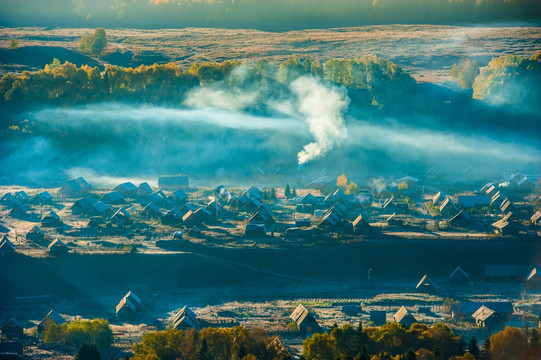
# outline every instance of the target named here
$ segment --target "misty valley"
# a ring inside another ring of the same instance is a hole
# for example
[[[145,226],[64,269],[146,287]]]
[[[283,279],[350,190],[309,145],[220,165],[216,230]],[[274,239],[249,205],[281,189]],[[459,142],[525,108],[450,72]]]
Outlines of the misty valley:
[[[6,4],[0,23],[0,87],[0,359],[120,359],[489,360],[541,360],[541,102],[541,32],[535,22],[493,25],[478,19],[504,18],[497,0],[429,5],[447,10],[451,23],[432,24],[423,16],[383,14],[382,9],[403,9],[391,0],[340,4],[334,13],[324,4],[318,17],[292,4],[280,6],[303,15],[296,24],[278,22],[270,9],[265,17],[257,7],[246,13],[246,24],[260,24],[254,29],[236,28],[241,13],[259,0],[222,2],[163,1],[115,2],[106,16],[96,4],[82,1],[50,3],[58,13],[34,18],[23,5]],[[205,21],[232,27],[155,28],[158,21],[170,24],[172,13],[180,19],[192,12],[194,23],[208,10],[231,6],[223,17],[208,12]],[[303,24],[351,23],[338,13],[345,8],[365,9],[363,26],[307,28]],[[519,0],[506,5],[512,19],[539,20],[534,13],[524,14],[533,4]],[[479,25],[461,23],[462,6],[474,7]],[[147,26],[139,25],[139,12],[147,12]],[[87,28],[96,21],[117,26]],[[413,24],[392,22],[410,16]]]

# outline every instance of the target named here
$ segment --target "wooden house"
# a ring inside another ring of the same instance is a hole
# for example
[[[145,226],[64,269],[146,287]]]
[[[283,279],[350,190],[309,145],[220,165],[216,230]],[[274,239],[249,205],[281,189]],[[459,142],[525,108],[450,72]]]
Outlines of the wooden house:
[[[141,312],[142,308],[142,304],[141,299],[137,296],[130,290],[119,302],[116,307],[116,314],[117,318],[125,320],[129,320],[135,318],[137,314]]]
[[[41,219],[41,224],[44,228],[48,227],[50,228],[62,226],[63,223],[57,213],[52,210],[46,215],[46,216]]]
[[[27,240],[36,243],[42,243],[45,239],[45,235],[43,231],[37,226],[33,226],[31,230],[27,232],[26,237]]]
[[[293,312],[290,316],[292,320],[297,326],[300,332],[304,334],[308,334],[315,333],[320,331],[320,327],[315,318],[302,304],[299,304],[297,308]]]
[[[110,219],[112,223],[118,226],[125,226],[131,223],[131,219],[132,215],[123,207],[122,207],[116,211],[114,215]]]
[[[114,204],[116,205],[125,203],[124,196],[123,194],[116,190],[111,192],[110,192],[103,195],[99,200],[107,204]]]
[[[355,235],[360,235],[367,234],[371,232],[371,227],[370,225],[363,216],[362,214],[359,214],[352,224],[353,226],[353,230]]]
[[[9,239],[7,235],[3,235],[1,236],[0,237],[0,255],[1,257],[6,256],[11,256],[15,254],[15,250],[14,246]]]
[[[54,310],[51,309],[47,315],[41,320],[37,327],[37,330],[38,334],[42,334],[46,330],[53,324],[57,325],[61,325],[65,323],[65,319],[59,314]]]
[[[247,223],[245,227],[244,232],[244,236],[248,238],[257,238],[266,237],[266,232],[267,232],[265,224],[261,223],[260,224],[256,223]]]
[[[456,227],[461,227],[466,226],[471,224],[471,217],[465,210],[461,209],[457,214],[450,219],[448,221],[451,226]]]
[[[66,245],[61,241],[57,239],[55,239],[49,244],[48,248],[48,252],[52,255],[62,255],[68,253],[68,249]]]
[[[436,289],[431,279],[425,274],[417,284],[415,289],[419,292],[428,293],[434,292]]]
[[[140,214],[140,217],[148,219],[157,218],[160,216],[160,208],[152,201],[146,205],[142,210]]]
[[[69,196],[71,197],[76,196],[80,196],[88,193],[91,191],[91,187],[86,181],[83,177],[77,177],[79,178],[69,180],[61,187],[60,192],[65,196]]]
[[[411,327],[412,324],[417,322],[417,319],[411,314],[409,312],[403,305],[393,316],[393,320],[407,328]]]
[[[493,329],[491,330],[502,329],[505,325],[505,320],[495,311],[483,305],[475,312],[472,316],[478,326]]]
[[[175,316],[173,319],[173,328],[179,330],[186,330],[191,329],[200,330],[201,328],[197,316],[191,309],[186,306],[184,306]]]
[[[125,182],[116,186],[113,190],[118,192],[124,196],[125,197],[129,197],[131,198],[136,196],[137,195],[138,187],[133,184],[133,183],[129,182]]]
[[[9,213],[10,216],[14,218],[25,218],[30,211],[28,207],[26,207],[23,203],[19,201],[13,207]]]
[[[448,280],[449,284],[457,286],[461,286],[469,284],[470,276],[459,266],[449,275]]]
[[[447,196],[440,206],[439,209],[440,212],[443,218],[450,218],[457,214],[458,210],[456,206],[452,200],[449,196]]]
[[[15,318],[13,317],[5,323],[0,329],[2,336],[6,338],[11,340],[14,339],[22,339],[24,335],[24,329],[23,325]]]
[[[136,195],[139,196],[146,196],[150,195],[153,191],[149,184],[146,182],[142,182],[144,183],[140,183],[137,189]]]

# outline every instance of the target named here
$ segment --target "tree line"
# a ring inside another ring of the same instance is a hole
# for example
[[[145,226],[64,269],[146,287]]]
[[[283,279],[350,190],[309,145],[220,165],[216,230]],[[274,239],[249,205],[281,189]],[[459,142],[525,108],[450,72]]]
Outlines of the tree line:
[[[186,92],[193,88],[206,86],[212,83],[223,81],[230,87],[251,88],[255,86],[265,87],[270,92],[283,93],[291,81],[302,75],[311,75],[354,89],[363,90],[367,96],[368,102],[383,102],[393,93],[393,89],[400,89],[405,84],[410,87],[415,85],[414,79],[390,61],[371,56],[364,56],[354,59],[331,59],[322,65],[319,60],[301,59],[293,57],[279,64],[275,64],[264,60],[251,64],[234,61],[194,63],[187,69],[183,69],[173,63],[164,64],[144,65],[134,68],[128,67],[108,66],[102,71],[97,67],[91,67],[87,65],[77,66],[68,62],[62,63],[56,59],[52,63],[35,72],[25,71],[20,74],[5,74],[0,81],[0,103],[29,105],[36,104],[71,105],[104,101],[131,101],[150,102],[154,104],[181,104]],[[81,46],[91,52],[94,41],[94,36],[81,42]],[[234,70],[242,72],[242,76],[230,76]]]
[[[509,327],[489,337],[480,345],[473,336],[466,344],[460,336],[455,335],[447,325],[440,323],[429,326],[417,323],[407,329],[396,323],[389,323],[379,327],[370,327],[364,328],[360,325],[356,327],[346,324],[341,327],[335,325],[330,331],[308,337],[303,343],[302,360],[532,360],[539,359],[541,355],[541,346],[537,329],[525,330]],[[241,326],[221,329],[206,328],[198,332],[192,329],[184,331],[174,329],[145,333],[140,342],[133,345],[134,360],[151,359],[171,360],[176,359],[204,360],[211,359],[236,359],[241,360],[264,359],[291,359],[290,354],[278,337],[269,335],[261,329],[248,329]]]

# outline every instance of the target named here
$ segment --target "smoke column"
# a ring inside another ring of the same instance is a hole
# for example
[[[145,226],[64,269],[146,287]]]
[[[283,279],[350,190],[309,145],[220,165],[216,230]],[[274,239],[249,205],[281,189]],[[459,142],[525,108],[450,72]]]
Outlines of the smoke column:
[[[301,165],[325,154],[332,149],[337,142],[343,139],[347,138],[347,130],[342,115],[349,104],[349,99],[344,91],[335,87],[331,88],[323,85],[313,77],[301,77],[291,83],[291,89],[298,99],[299,111],[305,117],[311,133],[314,137],[315,141],[305,145],[301,151],[297,154],[298,160],[298,164]]]

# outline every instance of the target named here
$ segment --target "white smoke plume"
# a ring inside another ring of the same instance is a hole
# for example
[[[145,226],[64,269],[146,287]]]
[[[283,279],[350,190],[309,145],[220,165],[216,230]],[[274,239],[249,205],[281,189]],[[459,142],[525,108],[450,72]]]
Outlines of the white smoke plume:
[[[312,77],[300,77],[291,83],[290,87],[298,99],[298,110],[304,116],[315,141],[305,145],[301,151],[297,154],[298,160],[298,164],[301,165],[325,154],[329,151],[340,141],[347,138],[347,129],[344,122],[343,113],[349,104],[349,99],[345,91],[336,87],[331,87],[325,86],[319,81]]]

